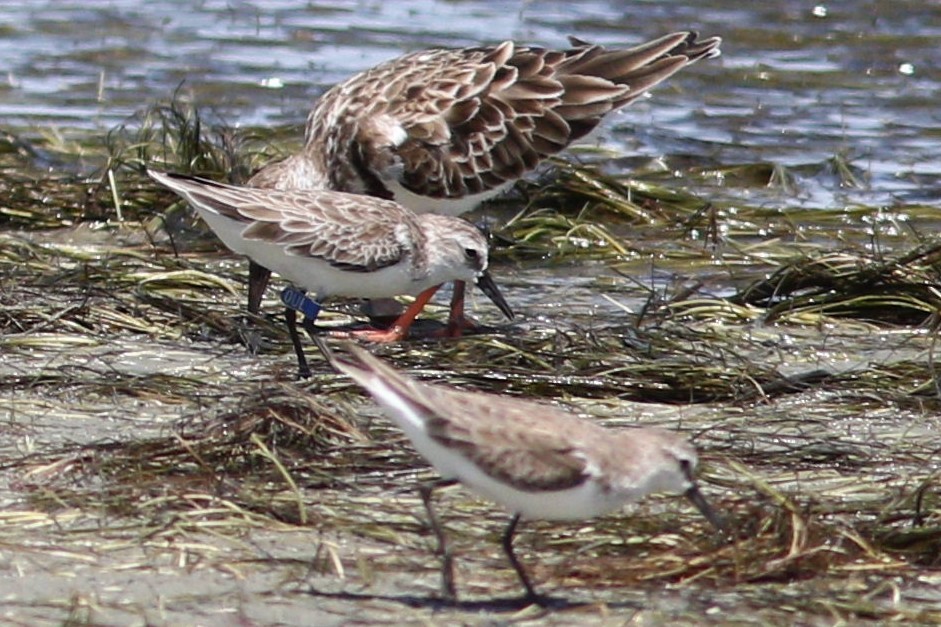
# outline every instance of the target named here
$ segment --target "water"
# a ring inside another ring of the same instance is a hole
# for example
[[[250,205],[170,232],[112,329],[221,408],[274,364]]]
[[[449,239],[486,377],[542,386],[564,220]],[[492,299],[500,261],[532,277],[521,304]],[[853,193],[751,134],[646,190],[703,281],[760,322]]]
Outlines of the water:
[[[939,86],[941,7],[938,3],[898,2],[763,3],[758,7],[725,0],[702,2],[531,1],[512,4],[494,1],[198,2],[147,2],[125,0],[94,4],[76,2],[2,3],[0,13],[0,66],[8,70],[0,94],[0,120],[11,129],[39,124],[55,127],[106,130],[153,101],[169,99],[178,87],[234,125],[301,124],[314,99],[329,86],[358,71],[405,52],[431,46],[463,46],[512,38],[541,45],[561,46],[569,34],[608,44],[632,43],[685,27],[725,37],[723,57],[686,70],[650,98],[613,118],[602,141],[626,153],[650,156],[692,155],[719,163],[769,162],[789,166],[820,164],[840,153],[860,168],[864,185],[847,189],[839,178],[822,168],[787,201],[827,208],[851,203],[888,204],[929,201],[938,191],[941,168],[936,160],[939,113],[935,101]]]

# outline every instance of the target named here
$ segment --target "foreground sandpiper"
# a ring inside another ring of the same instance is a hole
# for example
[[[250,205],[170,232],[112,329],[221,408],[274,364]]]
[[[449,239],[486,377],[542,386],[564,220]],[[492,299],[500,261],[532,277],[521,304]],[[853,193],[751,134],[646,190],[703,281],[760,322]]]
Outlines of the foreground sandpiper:
[[[369,330],[355,333],[372,341],[395,341],[405,337],[412,322],[441,284],[453,280],[474,281],[509,319],[513,313],[487,272],[488,254],[487,241],[475,226],[459,218],[431,214],[417,215],[394,202],[357,194],[310,190],[274,190],[232,186],[196,177],[148,170],[150,177],[188,200],[228,248],[276,272],[316,296],[311,304],[329,296],[379,298],[400,295],[418,295],[417,299],[388,331]],[[302,377],[310,374],[296,330],[295,310],[288,306],[286,314]],[[448,329],[459,334],[464,311],[452,308]],[[303,319],[310,332],[315,312]]]
[[[492,46],[420,51],[387,61],[334,86],[321,97],[308,117],[305,146],[300,153],[261,169],[249,182],[250,186],[279,189],[310,188],[361,193],[395,201],[416,212],[457,215],[502,192],[549,157],[590,134],[608,113],[625,106],[691,63],[719,55],[720,37],[698,40],[695,32],[677,32],[628,49],[606,49],[571,37],[571,49],[555,50],[524,46],[508,41]],[[270,270],[254,262],[250,269],[248,310],[256,314],[269,278]],[[455,286],[455,297],[464,286]]]
[[[350,344],[346,356],[335,355],[319,337],[317,344],[335,367],[362,385],[409,438],[417,450],[434,466],[443,479],[424,485],[420,491],[443,558],[441,587],[446,598],[455,599],[452,557],[431,503],[432,489],[459,482],[483,496],[504,506],[513,515],[502,539],[504,551],[524,587],[526,602],[542,602],[513,550],[513,538],[519,519],[577,520],[603,515],[654,492],[683,492],[711,523],[722,531],[725,525],[704,499],[693,477],[698,458],[694,447],[679,433],[653,428],[608,429],[546,404],[420,382],[405,376],[358,346]]]

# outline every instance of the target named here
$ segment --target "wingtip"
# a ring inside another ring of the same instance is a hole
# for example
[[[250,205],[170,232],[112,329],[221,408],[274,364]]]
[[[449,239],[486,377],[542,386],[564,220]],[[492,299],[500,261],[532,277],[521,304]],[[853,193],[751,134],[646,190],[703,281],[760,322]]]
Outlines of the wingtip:
[[[327,362],[337,371],[352,376],[352,371],[359,372],[372,370],[379,359],[364,348],[350,341],[341,342],[342,353],[335,352],[324,337],[314,336],[312,340]]]
[[[196,180],[195,177],[173,172],[158,170],[151,167],[145,167],[145,171],[151,179],[169,188],[174,189],[176,184],[187,181]]]
[[[573,35],[568,35],[567,38],[571,46],[576,48],[583,47],[590,47],[592,44],[586,40],[580,38]]]
[[[697,31],[690,31],[686,44],[689,47],[685,54],[693,61],[694,60],[715,58],[721,56],[721,51],[720,47],[723,41],[720,36],[713,36],[703,39],[698,39],[699,35]]]
[[[161,171],[145,165],[145,171],[148,176],[152,179],[159,182],[163,179],[167,178],[167,172]]]

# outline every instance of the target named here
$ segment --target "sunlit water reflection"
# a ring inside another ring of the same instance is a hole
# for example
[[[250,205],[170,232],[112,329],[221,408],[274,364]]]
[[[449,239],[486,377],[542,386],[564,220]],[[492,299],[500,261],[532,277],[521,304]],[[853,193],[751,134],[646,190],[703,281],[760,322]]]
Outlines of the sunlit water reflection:
[[[561,46],[569,34],[608,44],[633,43],[684,27],[725,37],[724,57],[692,67],[656,90],[651,98],[614,117],[601,140],[627,153],[651,156],[694,155],[704,164],[768,162],[790,166],[821,163],[839,154],[859,168],[861,185],[851,189],[836,175],[821,171],[790,197],[769,195],[766,202],[831,207],[849,203],[888,204],[932,200],[938,190],[936,94],[939,90],[941,4],[913,2],[763,3],[759,6],[721,0],[702,3],[593,1],[574,3],[544,0],[513,3],[480,0],[380,2],[146,2],[125,0],[93,4],[75,2],[5,3],[0,18],[0,58],[8,72],[0,94],[0,119],[13,128],[42,124],[62,128],[108,129],[151,102],[169,99],[177,87],[232,125],[301,124],[312,101],[327,87],[360,70],[407,51],[430,46],[461,46],[512,38],[542,45]]]

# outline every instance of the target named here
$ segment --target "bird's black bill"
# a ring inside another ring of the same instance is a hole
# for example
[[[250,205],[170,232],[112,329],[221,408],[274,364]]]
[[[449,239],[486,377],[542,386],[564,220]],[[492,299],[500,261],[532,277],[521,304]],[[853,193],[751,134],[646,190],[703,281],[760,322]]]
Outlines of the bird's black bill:
[[[710,523],[719,531],[723,534],[727,532],[725,521],[716,513],[705,499],[695,483],[684,493],[687,497]]]
[[[725,522],[712,508],[699,490],[693,473],[694,469],[692,464],[684,459],[681,463],[681,469],[689,483],[690,487],[686,490],[685,495],[696,507],[709,522],[721,533],[726,534],[727,530]]]
[[[514,315],[512,310],[500,292],[497,286],[489,274],[485,271],[477,278],[477,285],[500,310],[509,319],[513,319]]]

